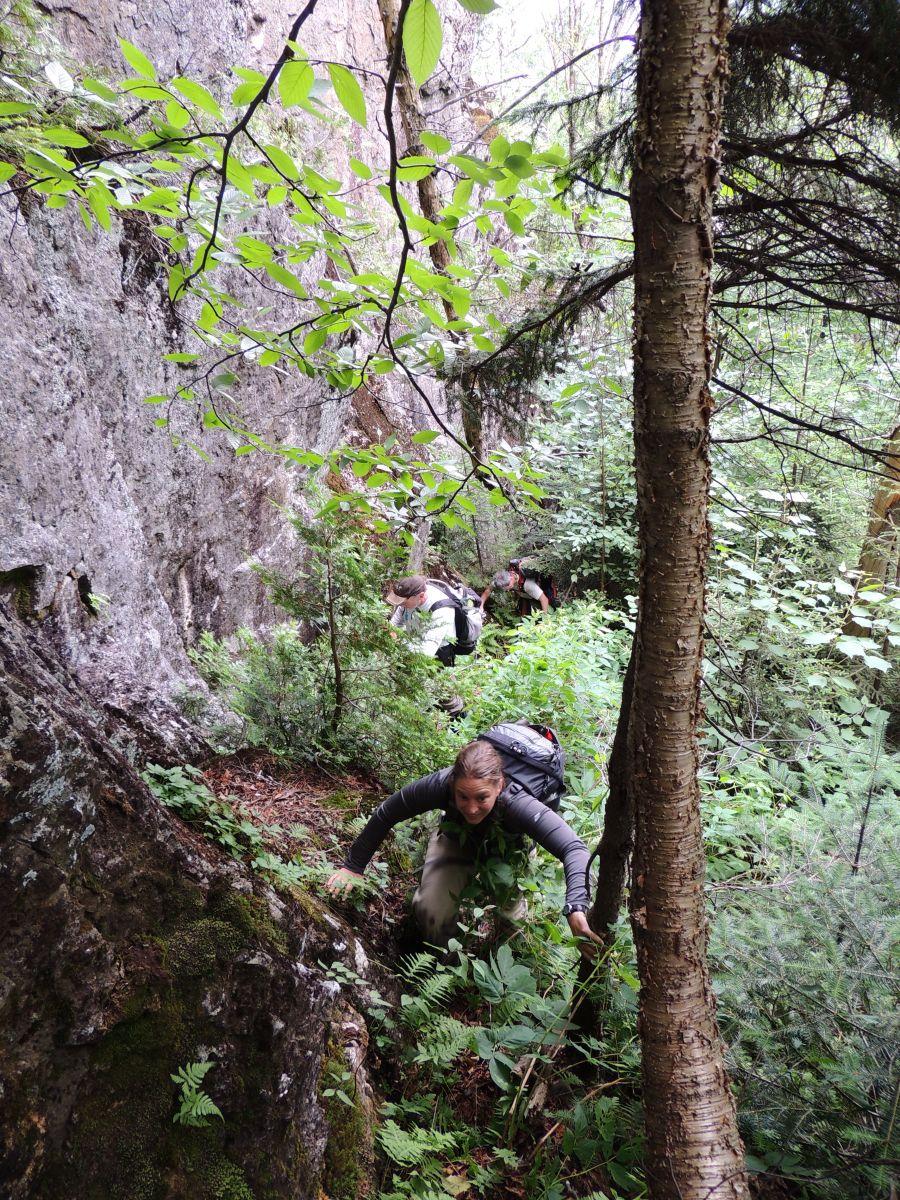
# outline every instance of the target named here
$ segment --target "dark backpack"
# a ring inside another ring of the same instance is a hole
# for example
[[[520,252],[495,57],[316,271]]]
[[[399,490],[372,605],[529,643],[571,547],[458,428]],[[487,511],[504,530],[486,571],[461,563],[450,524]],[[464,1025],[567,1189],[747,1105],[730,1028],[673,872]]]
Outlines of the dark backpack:
[[[522,559],[513,559],[509,561],[508,570],[517,574],[521,580],[531,580],[537,583],[546,596],[553,609],[558,607],[558,590],[551,574],[522,566]]]
[[[428,579],[427,583],[441,592],[445,598],[430,605],[427,610],[430,614],[442,608],[451,607],[454,612],[456,635],[454,650],[456,654],[465,655],[473,653],[483,628],[483,623],[480,596],[473,589],[461,584],[457,589],[437,579]]]
[[[480,735],[478,740],[484,740],[494,747],[500,755],[506,780],[517,784],[551,809],[556,812],[565,789],[564,776],[565,755],[553,730],[545,725],[534,725],[524,721],[498,724]]]

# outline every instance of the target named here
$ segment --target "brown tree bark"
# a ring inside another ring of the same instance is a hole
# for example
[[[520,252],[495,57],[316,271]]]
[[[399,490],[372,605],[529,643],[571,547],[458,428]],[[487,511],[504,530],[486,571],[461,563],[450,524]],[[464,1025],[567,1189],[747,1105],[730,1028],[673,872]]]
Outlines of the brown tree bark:
[[[396,96],[407,152],[416,152],[421,133],[426,126],[417,86],[406,68],[405,61],[401,60],[397,81]],[[470,382],[462,380],[461,387],[460,413],[465,440],[474,453],[476,460],[481,460],[483,451],[482,412],[480,397]],[[442,202],[435,173],[417,181],[416,185],[422,216],[435,224],[439,221]],[[397,37],[400,7],[397,0],[378,0],[378,7],[382,20],[388,57],[392,56]],[[451,258],[447,245],[442,239],[435,239],[429,247],[429,253],[436,271],[446,275]],[[455,319],[455,313],[449,302],[444,299],[443,306],[449,321]]]
[[[636,820],[631,913],[641,983],[639,1029],[642,1048],[648,1182],[651,1200],[746,1200],[748,1193],[742,1145],[715,1017],[715,1003],[706,959],[707,933],[703,886],[705,863],[701,832],[698,775],[702,634],[708,545],[710,358],[707,323],[712,257],[712,199],[717,180],[719,123],[726,73],[726,0],[643,0],[640,36],[635,166],[630,187],[635,244],[635,446],[641,560],[634,690],[629,735],[632,792]]]
[[[627,739],[633,691],[635,659],[635,644],[634,640],[623,683],[619,713],[608,765],[609,790],[604,812],[603,832],[595,853],[597,862],[595,895],[588,917],[591,929],[601,937],[604,951],[608,951],[615,940],[610,927],[616,922],[624,901],[625,881],[634,841],[634,812],[628,781],[629,764]],[[602,1038],[601,1026],[604,1002],[589,985],[595,969],[594,961],[581,956],[578,967],[578,1002],[573,1013],[573,1020],[579,1029]]]
[[[635,660],[635,644],[634,640],[624,679],[618,719],[608,765],[609,792],[605,808],[603,831],[597,851],[598,873],[594,899],[589,915],[590,926],[602,938],[607,948],[611,943],[610,926],[616,922],[623,903],[626,873],[634,842],[634,810],[628,783],[628,733],[634,682]]]
[[[426,126],[417,88],[402,59],[397,79],[396,93],[401,124],[406,144],[406,151],[415,153],[421,133]],[[428,221],[437,222],[442,203],[435,176],[431,174],[417,181],[416,185],[422,214]],[[389,59],[393,54],[397,35],[400,7],[398,0],[378,0],[378,6],[384,28],[386,49]],[[439,238],[428,248],[436,270],[444,272],[451,259],[445,243]]]
[[[872,503],[867,531],[861,551],[856,588],[895,582],[900,574],[900,426],[896,426],[884,446],[885,460]],[[844,633],[856,636],[869,636],[869,630],[858,625],[849,614],[843,628]]]

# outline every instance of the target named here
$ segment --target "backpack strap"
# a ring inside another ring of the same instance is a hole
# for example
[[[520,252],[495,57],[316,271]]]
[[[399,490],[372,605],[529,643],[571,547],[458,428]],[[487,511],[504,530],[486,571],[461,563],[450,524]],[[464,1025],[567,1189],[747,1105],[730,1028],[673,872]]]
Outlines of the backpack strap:
[[[456,642],[457,646],[475,646],[469,639],[469,625],[465,610],[465,601],[447,585],[438,580],[428,579],[427,583],[433,586],[447,598],[432,603],[427,610],[431,614],[440,609],[451,607],[454,611]]]
[[[442,581],[434,579],[427,579],[426,583],[439,590],[446,599],[441,601],[436,602],[430,606],[428,611],[430,612],[440,608],[451,606],[458,607],[462,606],[463,601],[457,593],[447,584]]]

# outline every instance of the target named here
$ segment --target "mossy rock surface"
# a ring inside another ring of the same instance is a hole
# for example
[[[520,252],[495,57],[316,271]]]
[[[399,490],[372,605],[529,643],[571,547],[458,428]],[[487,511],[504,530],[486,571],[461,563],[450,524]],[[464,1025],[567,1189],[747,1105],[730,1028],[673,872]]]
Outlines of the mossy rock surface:
[[[265,1200],[318,1200],[326,1173],[349,1196],[353,1175],[339,1168],[363,1128],[355,1115],[326,1111],[319,1093],[321,1069],[334,1037],[339,989],[324,978],[318,962],[352,940],[312,897],[282,901],[232,861],[184,836],[110,740],[115,731],[45,657],[32,651],[27,627],[5,625],[0,610],[0,778],[6,803],[0,828],[0,913],[7,927],[0,946],[0,975],[14,983],[0,998],[0,1073],[5,1081],[0,1124],[0,1169],[4,1200]],[[179,1089],[170,1076],[187,1062],[216,1060],[203,1085],[225,1117],[200,1130],[173,1124]]]

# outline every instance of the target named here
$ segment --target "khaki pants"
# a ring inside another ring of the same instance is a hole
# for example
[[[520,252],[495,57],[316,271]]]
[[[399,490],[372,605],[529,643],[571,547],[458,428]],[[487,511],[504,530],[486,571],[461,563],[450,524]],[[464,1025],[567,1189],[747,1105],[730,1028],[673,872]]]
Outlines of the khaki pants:
[[[420,882],[412,901],[413,913],[425,940],[431,944],[444,945],[456,933],[460,896],[472,877],[476,865],[472,847],[461,845],[455,838],[437,828],[429,839]],[[524,919],[527,907],[524,897],[520,897],[498,911],[506,922],[515,923]]]

